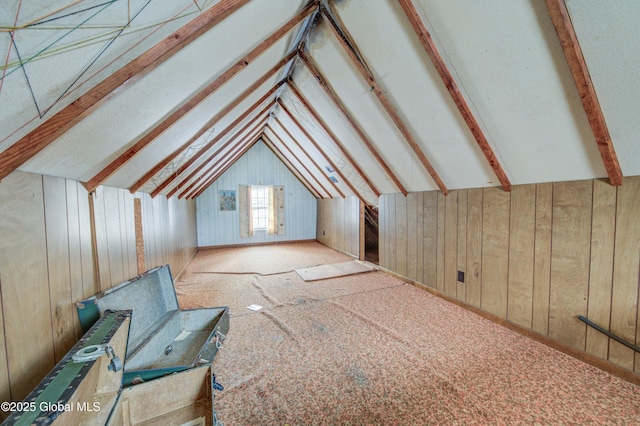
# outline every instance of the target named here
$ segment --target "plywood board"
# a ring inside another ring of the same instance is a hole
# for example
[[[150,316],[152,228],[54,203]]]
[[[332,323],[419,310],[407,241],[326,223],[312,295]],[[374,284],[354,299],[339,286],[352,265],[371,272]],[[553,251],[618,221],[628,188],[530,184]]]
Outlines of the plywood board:
[[[592,222],[591,233],[591,250],[588,309],[586,317],[604,328],[608,328],[611,314],[611,296],[613,273],[615,233],[616,225],[616,208],[617,188],[602,180],[595,180],[593,190]],[[603,359],[608,359],[609,338],[591,327],[587,327],[586,334],[586,351]]]
[[[407,267],[406,276],[413,280],[417,280],[417,241],[418,237],[417,228],[417,219],[418,213],[417,209],[418,197],[417,197],[419,193],[412,192],[414,193],[408,193],[405,199],[406,203],[407,231],[407,247],[406,251]]]
[[[111,283],[109,263],[109,255],[107,241],[106,216],[104,198],[104,186],[99,186],[90,196],[92,197],[94,221],[95,223],[95,248],[97,260],[96,264],[98,271],[98,287],[101,292],[111,287]]]
[[[432,288],[437,288],[437,268],[438,264],[437,260],[438,254],[438,230],[437,226],[438,222],[438,193],[434,191],[423,192],[423,237],[422,241],[423,249],[423,277],[421,282]]]
[[[329,264],[305,268],[300,268],[295,270],[298,275],[305,281],[314,281],[356,274],[373,271],[374,269],[371,265],[365,262],[354,261]]]
[[[549,318],[549,336],[562,343],[584,350],[585,344],[586,325],[576,318],[579,315],[586,315],[587,309],[591,232],[592,181],[554,183],[553,196],[553,215]]]
[[[84,293],[82,267],[82,253],[80,241],[80,221],[79,217],[80,213],[78,203],[78,182],[71,180],[65,180],[66,192],[66,203],[69,259],[69,275],[71,295],[71,303],[84,299]],[[74,341],[79,340],[82,336],[82,331],[76,314],[73,312]]]
[[[388,253],[388,268],[394,271],[397,271],[396,264],[396,224],[397,208],[395,202],[395,194],[390,194],[387,199],[388,215],[388,221],[387,225],[388,235],[387,247]]]
[[[499,188],[484,188],[482,251],[482,285],[481,308],[502,318],[506,318],[507,310],[508,270],[509,238],[509,218],[510,194]]]
[[[4,327],[0,327],[0,401],[12,401],[7,356],[7,350]],[[0,322],[4,325],[4,317],[2,303],[0,303]],[[10,413],[0,412],[0,420],[4,420]],[[2,292],[2,277],[0,274],[0,295]]]
[[[98,284],[96,276],[93,241],[92,234],[91,215],[89,201],[91,196],[81,184],[77,182],[73,182],[78,192],[78,208],[79,234],[81,257],[82,278],[83,286],[83,298],[90,297],[98,292]]]
[[[468,192],[468,203],[467,207],[468,211],[467,236],[467,256],[466,254],[467,264],[465,274],[467,290],[466,301],[471,305],[479,308],[481,304],[481,295],[482,283],[481,279],[482,273],[482,240],[483,218],[483,189],[470,189]]]
[[[71,288],[71,279],[69,265],[69,241],[66,186],[65,179],[47,176],[43,176],[44,203],[45,223],[47,247],[47,264],[48,268],[51,310],[52,314],[51,318],[55,360],[57,364],[75,343],[75,333],[74,328],[76,321],[76,315],[74,311]]]
[[[419,282],[423,282],[424,276],[424,238],[425,234],[424,229],[424,202],[425,192],[415,192],[416,200],[415,206],[416,210],[416,276],[415,280]]]
[[[22,172],[14,172],[0,182],[0,236],[0,276],[2,280],[2,305],[7,353],[7,363],[10,377],[11,395],[14,400],[22,400],[39,382],[54,365],[54,356],[47,265],[43,193],[41,176]]]
[[[638,284],[640,273],[640,222],[637,217],[640,210],[640,179],[636,178],[625,179],[624,185],[618,188],[616,220],[615,249],[612,295],[610,331],[623,339],[633,343],[636,338],[637,330],[637,312]],[[609,360],[628,369],[634,369],[634,354],[632,350],[612,340],[609,347]]]
[[[436,289],[441,292],[445,292],[445,199],[445,195],[441,192],[436,192],[437,196],[437,204],[436,245]]]
[[[536,185],[536,209],[534,263],[533,299],[532,330],[547,336],[549,329],[549,293],[550,285],[551,251],[552,208],[553,186],[550,182]]]
[[[535,207],[536,185],[520,185],[512,187],[511,196],[510,227],[509,258],[509,273],[507,319],[526,328],[531,328],[532,322],[533,296],[534,252],[535,230]]]
[[[407,234],[407,202],[405,197],[400,193],[394,194],[395,199],[396,213],[395,218],[396,222],[395,231],[395,243],[394,247],[395,255],[395,271],[404,276],[407,276],[407,242],[409,237]]]
[[[451,191],[445,198],[444,239],[444,292],[449,296],[456,298],[457,280],[457,247],[458,237],[457,233],[458,225],[458,197],[459,191]]]
[[[456,280],[456,291],[457,299],[466,302],[466,278],[467,236],[467,225],[468,203],[468,192],[465,188],[457,191],[458,195],[457,228],[457,271],[465,272],[465,281]]]

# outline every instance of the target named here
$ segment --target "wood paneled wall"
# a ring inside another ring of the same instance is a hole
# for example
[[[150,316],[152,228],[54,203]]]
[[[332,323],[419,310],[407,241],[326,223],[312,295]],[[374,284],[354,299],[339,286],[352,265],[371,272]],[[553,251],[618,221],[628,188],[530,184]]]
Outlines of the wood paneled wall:
[[[82,334],[76,317],[74,303],[137,275],[133,197],[127,190],[101,187],[92,198],[78,181],[21,172],[15,172],[0,181],[0,321],[3,325],[0,329],[0,401],[21,400],[67,352]],[[145,236],[145,258],[147,267],[169,263],[174,275],[182,271],[196,250],[195,202],[162,198],[151,199],[148,194],[135,194],[142,199],[142,222]],[[92,219],[95,225],[95,239],[92,239]]]
[[[322,199],[318,199],[318,204],[316,240],[330,247],[358,258],[360,254],[360,202],[358,198],[354,196],[349,196],[344,198]]]
[[[438,192],[409,193],[406,198],[400,194],[385,194],[380,199],[380,266],[433,288],[449,296],[562,343],[609,361],[626,369],[640,372],[640,357],[630,349],[588,327],[576,318],[581,314],[633,344],[640,342],[640,316],[638,310],[640,271],[640,177],[627,177],[621,187],[614,187],[602,180],[596,180],[514,186],[510,193],[494,188],[455,190],[445,196]],[[458,270],[466,273],[464,282],[458,281]]]

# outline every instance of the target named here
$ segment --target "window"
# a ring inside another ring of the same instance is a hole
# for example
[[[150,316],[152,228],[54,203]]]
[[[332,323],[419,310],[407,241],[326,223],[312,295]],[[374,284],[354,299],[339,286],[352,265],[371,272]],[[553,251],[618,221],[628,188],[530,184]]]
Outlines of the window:
[[[251,186],[251,198],[252,224],[253,230],[268,230],[269,210],[269,188],[266,186]]]

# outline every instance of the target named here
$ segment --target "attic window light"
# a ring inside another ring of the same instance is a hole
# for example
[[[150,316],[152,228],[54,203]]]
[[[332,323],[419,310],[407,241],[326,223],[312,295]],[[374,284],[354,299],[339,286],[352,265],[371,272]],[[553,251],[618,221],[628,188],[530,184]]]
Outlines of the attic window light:
[[[269,208],[269,188],[266,186],[251,186],[251,196],[252,222],[253,230],[267,230],[268,226]]]

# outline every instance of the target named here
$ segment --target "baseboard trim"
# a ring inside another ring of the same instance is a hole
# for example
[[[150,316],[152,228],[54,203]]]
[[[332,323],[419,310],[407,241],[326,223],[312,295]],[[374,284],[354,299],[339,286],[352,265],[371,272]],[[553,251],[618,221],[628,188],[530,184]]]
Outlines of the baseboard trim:
[[[418,282],[378,265],[379,270],[440,298],[474,313],[497,324],[559,351],[617,377],[640,387],[640,374],[634,372],[621,367],[601,358],[595,356],[586,352],[554,340],[547,336],[521,326],[498,316],[456,299],[426,285],[422,283]]]

